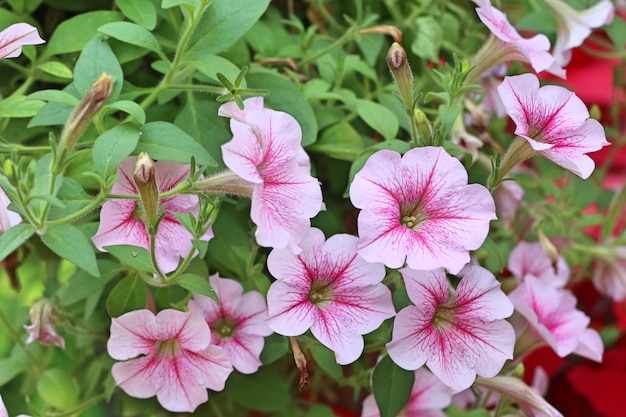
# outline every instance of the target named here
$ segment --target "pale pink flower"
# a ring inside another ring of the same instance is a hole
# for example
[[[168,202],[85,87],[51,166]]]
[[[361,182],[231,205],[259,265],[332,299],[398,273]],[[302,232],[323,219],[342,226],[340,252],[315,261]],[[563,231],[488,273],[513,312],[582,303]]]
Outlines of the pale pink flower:
[[[12,25],[0,32],[0,59],[17,57],[21,54],[23,45],[32,45],[46,43],[40,36],[36,28],[26,23],[17,23]]]
[[[490,0],[485,0],[478,3],[481,5],[476,10],[480,19],[488,28],[496,38],[495,44],[490,46],[488,59],[492,60],[494,65],[504,62],[515,60],[530,64],[536,72],[547,71],[561,77],[565,77],[565,71],[557,65],[554,57],[548,52],[550,48],[550,40],[544,35],[540,34],[536,35],[531,38],[525,38],[521,36],[508,20],[505,14],[492,6]]]
[[[192,214],[197,216],[199,209],[199,199],[196,195],[186,194],[176,194],[159,201],[166,214],[159,224],[156,236],[156,257],[158,265],[163,273],[168,273],[176,269],[181,257],[186,257],[193,248],[192,240],[194,236],[180,222],[173,213]],[[106,251],[106,246],[127,244],[140,247],[150,250],[150,237],[144,223],[135,199],[109,199],[104,203],[100,215],[100,225],[96,235],[92,239],[96,247],[101,251]],[[155,177],[158,188],[161,193],[171,190],[189,176],[189,165],[181,164],[168,161],[158,161],[155,165]],[[133,178],[133,169],[138,157],[130,157],[121,163],[117,170],[119,177],[112,188],[111,194],[138,195],[138,190]],[[201,240],[208,240],[214,236],[210,227]]]
[[[590,320],[584,313],[576,309],[576,298],[568,291],[557,288],[550,284],[531,275],[527,275],[519,286],[509,294],[509,298],[513,304],[516,311],[526,319],[529,327],[521,336],[522,340],[519,345],[536,347],[542,344],[548,344],[561,358],[573,353],[601,362],[603,350],[601,339],[596,331],[588,328]]]
[[[507,72],[507,67],[505,63],[500,63],[482,74],[480,77],[480,82],[484,93],[484,97],[480,105],[483,110],[489,114],[494,114],[499,118],[506,116],[506,111],[497,91],[497,87],[503,80]]]
[[[321,188],[318,181],[310,175],[310,162],[308,156],[301,146],[302,131],[297,121],[289,114],[264,108],[262,97],[244,100],[244,110],[238,109],[234,103],[227,103],[220,108],[219,115],[231,117],[230,125],[233,136],[232,140],[222,146],[223,159],[226,165],[241,178],[249,182],[252,188],[250,219],[257,225],[256,240],[263,247],[288,248],[297,253],[300,249],[298,244],[310,227],[310,221],[323,207]]]
[[[573,8],[567,3],[560,0],[543,0],[554,15],[558,23],[558,27],[557,38],[553,50],[553,54],[557,62],[560,66],[564,66],[568,64],[571,58],[571,49],[575,48],[581,45],[586,38],[590,35],[592,29],[600,27],[611,22],[614,15],[614,7],[610,0],[602,0],[590,8],[583,10],[577,10]]]
[[[590,176],[594,169],[594,162],[586,153],[596,151],[609,144],[606,139],[603,127],[597,120],[591,119],[584,103],[572,92],[560,86],[545,86],[540,88],[538,78],[532,74],[525,74],[506,78],[498,88],[499,93],[510,117],[516,124],[515,134],[525,139],[533,150],[584,179]]]
[[[520,203],[524,196],[524,190],[515,180],[505,180],[493,189],[493,197],[495,202],[497,215],[499,220],[506,223],[510,223],[514,218]]]
[[[486,188],[478,184],[468,184],[467,172],[460,162],[445,152],[444,148],[430,147],[410,149],[402,158],[399,153],[388,150],[381,150],[372,155],[354,179],[350,189],[350,198],[355,207],[362,209],[358,217],[359,243],[359,254],[369,262],[382,262],[390,268],[400,268],[406,262],[410,268],[425,270],[443,267],[456,274],[470,259],[469,251],[479,249],[488,234],[490,220],[496,219],[494,201]]]
[[[445,417],[446,415],[442,410],[451,403],[451,394],[447,386],[442,383],[438,378],[425,368],[421,368],[415,371],[415,379],[409,400],[404,408],[398,415],[404,417]],[[380,413],[373,394],[370,394],[363,402],[361,417],[380,417]]]
[[[212,343],[223,348],[233,367],[243,374],[255,373],[262,364],[259,358],[264,346],[264,336],[269,336],[272,332],[265,322],[267,318],[267,309],[264,297],[258,291],[250,291],[243,295],[243,286],[238,282],[232,279],[222,278],[216,274],[209,277],[209,281],[219,300],[219,304],[214,299],[195,293],[189,303],[190,311],[197,310],[204,317],[212,332]]]
[[[472,385],[476,376],[493,377],[500,371],[506,360],[512,358],[515,341],[514,328],[504,319],[512,314],[513,306],[501,290],[499,283],[491,273],[482,267],[472,266],[460,281],[451,299],[447,279],[443,269],[427,271],[417,271],[406,268],[401,270],[409,298],[415,305],[406,307],[397,314],[394,324],[392,341],[387,344],[387,349],[392,360],[401,367],[408,370],[415,370],[426,364],[432,373],[455,392],[461,391]]]
[[[21,216],[18,214],[8,209],[8,207],[11,202],[3,189],[0,186],[0,235],[10,228],[22,222]]]
[[[53,316],[57,314],[54,305],[46,299],[41,299],[33,304],[29,312],[29,316],[32,323],[31,325],[24,325],[25,330],[27,331],[29,335],[25,344],[29,344],[37,340],[43,345],[46,346],[51,342],[55,345],[63,349],[65,348],[65,343],[64,338],[57,333],[52,323]]]
[[[541,247],[540,242],[525,242],[523,241],[518,243],[509,255],[508,266],[509,271],[514,275],[518,282],[522,282],[525,276],[531,275],[549,284],[554,287],[561,288],[567,284],[570,276],[570,268],[562,255],[559,255],[557,263],[553,266],[551,260]]]
[[[296,336],[302,334],[310,328],[313,335],[324,345],[335,352],[337,362],[343,365],[355,361],[362,353],[364,346],[362,335],[376,330],[385,319],[392,317],[395,313],[389,289],[381,282],[385,275],[385,265],[367,262],[356,254],[358,238],[344,234],[337,234],[324,241],[324,235],[319,229],[311,228],[302,241],[302,253],[295,255],[287,249],[274,249],[268,257],[267,264],[269,271],[277,280],[271,286],[267,295],[269,315],[268,324],[274,332],[288,336]]]
[[[8,412],[4,403],[1,394],[0,397],[0,417],[9,417],[8,414]],[[32,417],[30,416],[21,414],[16,417]]]
[[[626,246],[614,246],[608,248],[606,256],[596,258],[598,260],[593,278],[594,287],[601,293],[609,297],[614,301],[619,302],[626,299]]]
[[[463,148],[471,154],[472,158],[472,163],[477,160],[479,150],[484,144],[482,140],[468,132],[465,127],[464,121],[462,117],[457,117],[457,118],[450,132],[450,140],[455,144]]]
[[[174,412],[193,412],[197,406],[208,400],[207,388],[216,391],[222,391],[232,368],[223,349],[211,344],[211,332],[208,325],[199,313],[164,310],[155,315],[148,310],[132,311],[112,320],[110,338],[107,345],[109,355],[114,359],[126,361],[115,363],[112,368],[112,374],[116,384],[129,395],[138,398],[148,398],[156,395],[159,402],[165,409]]]

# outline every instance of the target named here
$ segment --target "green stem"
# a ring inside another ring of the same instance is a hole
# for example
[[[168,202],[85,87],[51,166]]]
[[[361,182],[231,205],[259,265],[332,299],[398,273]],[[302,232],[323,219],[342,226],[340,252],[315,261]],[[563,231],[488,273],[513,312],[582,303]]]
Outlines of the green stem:
[[[327,47],[321,50],[314,53],[308,57],[301,60],[297,66],[302,67],[311,62],[326,54],[331,52],[340,47],[344,44],[350,41],[355,35],[358,30],[356,27],[352,27],[333,43]]]
[[[217,94],[221,95],[225,93],[224,87],[221,87],[209,85],[182,84],[178,85],[179,84],[172,84],[168,86],[168,90],[179,90],[194,91],[205,92],[213,94]]]
[[[48,222],[48,225],[52,226],[71,222],[85,215],[97,207],[105,200],[106,194],[102,193],[97,196],[98,197],[86,206],[74,213],[62,218],[54,220]]]
[[[177,269],[172,276],[166,278],[163,285],[168,285],[175,282],[185,271],[191,261],[196,250],[197,249],[193,248],[192,249],[185,258],[182,263]]]
[[[491,188],[495,188],[516,165],[533,156],[535,152],[526,139],[517,136],[507,150],[499,170],[497,179]]]
[[[0,307],[0,323],[5,327],[11,338],[24,352],[28,358],[30,362],[34,365],[39,369],[43,368],[38,359],[28,348],[25,343],[22,339],[13,328],[4,314],[4,313]]]
[[[60,412],[46,412],[44,415],[47,417],[65,417],[74,416],[79,414],[83,411],[88,409],[102,401],[106,399],[106,395],[107,394],[103,393],[89,399],[80,404],[73,409],[68,411]]]
[[[156,233],[150,233],[150,251],[151,259],[153,267],[154,268],[157,275],[158,275],[162,282],[167,280],[166,276],[164,275],[159,266],[156,257]],[[155,228],[155,229],[158,228],[158,224]]]

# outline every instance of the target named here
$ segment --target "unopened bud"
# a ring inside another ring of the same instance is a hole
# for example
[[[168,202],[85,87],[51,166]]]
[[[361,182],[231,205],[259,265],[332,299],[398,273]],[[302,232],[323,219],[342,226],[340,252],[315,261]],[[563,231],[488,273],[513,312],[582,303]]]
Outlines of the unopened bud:
[[[543,232],[540,228],[537,230],[538,238],[539,242],[542,249],[551,261],[551,265],[556,275],[558,272],[557,264],[559,259],[559,253],[557,248]]]
[[[418,133],[421,139],[422,139],[422,143],[427,144],[431,142],[432,134],[433,133],[431,125],[426,115],[423,111],[418,108],[415,108],[413,114],[414,112],[414,119]]]
[[[154,162],[147,153],[142,152],[139,155],[133,170],[133,177],[140,195],[140,199],[143,207],[146,226],[149,231],[153,231],[157,218],[159,202],[159,193],[155,176],[155,166]]]
[[[387,55],[387,62],[400,91],[405,107],[410,110],[413,106],[413,75],[409,66],[406,52],[399,43],[394,42],[390,48]]]

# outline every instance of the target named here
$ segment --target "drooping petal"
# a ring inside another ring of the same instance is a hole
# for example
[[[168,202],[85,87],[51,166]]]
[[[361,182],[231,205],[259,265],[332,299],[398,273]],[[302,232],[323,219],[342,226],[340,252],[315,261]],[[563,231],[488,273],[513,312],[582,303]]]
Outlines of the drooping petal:
[[[33,45],[45,43],[45,42],[40,36],[36,28],[26,23],[16,23],[3,30],[0,34],[0,59],[17,57],[21,54],[23,45]]]

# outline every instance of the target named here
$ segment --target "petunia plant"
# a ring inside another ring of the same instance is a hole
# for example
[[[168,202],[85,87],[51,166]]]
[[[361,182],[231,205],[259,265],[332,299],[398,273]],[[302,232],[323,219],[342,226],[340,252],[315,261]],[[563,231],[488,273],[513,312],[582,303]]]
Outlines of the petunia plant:
[[[626,241],[622,219],[626,203],[624,178],[611,176],[625,141],[620,117],[624,110],[623,91],[616,88],[605,110],[569,85],[578,52],[613,60],[618,87],[624,67],[624,19],[611,1],[363,1],[100,0],[92,2],[8,0],[0,12],[0,415],[69,416],[329,416],[564,416],[572,408],[552,391],[562,374],[578,366],[601,367],[604,354],[623,343],[626,290]],[[605,416],[588,403],[589,415]],[[553,362],[540,361],[547,351]]]

